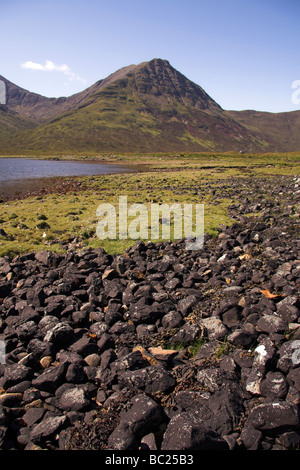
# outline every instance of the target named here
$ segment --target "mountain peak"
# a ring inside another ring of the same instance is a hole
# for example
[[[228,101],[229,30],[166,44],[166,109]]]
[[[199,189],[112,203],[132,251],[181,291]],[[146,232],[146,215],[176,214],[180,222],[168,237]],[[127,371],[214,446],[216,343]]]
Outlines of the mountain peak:
[[[25,90],[0,76],[6,85],[7,105],[0,109],[0,151],[13,154],[39,151],[45,149],[60,153],[116,151],[138,152],[217,151],[239,149],[289,151],[299,149],[299,112],[288,113],[293,125],[282,120],[278,135],[274,134],[273,129],[278,127],[280,116],[263,113],[255,113],[253,117],[241,112],[231,112],[223,110],[204,90],[173,67],[167,59],[155,58],[149,61],[124,67],[80,92],[69,97],[47,98]],[[294,125],[296,131],[290,132]]]
[[[215,111],[221,110],[221,108],[200,86],[191,81],[173,67],[168,60],[155,58],[149,61],[139,64],[134,70],[136,87],[138,92],[142,94],[154,95],[155,97],[174,98],[181,101],[183,105],[190,105],[198,109],[211,109]]]

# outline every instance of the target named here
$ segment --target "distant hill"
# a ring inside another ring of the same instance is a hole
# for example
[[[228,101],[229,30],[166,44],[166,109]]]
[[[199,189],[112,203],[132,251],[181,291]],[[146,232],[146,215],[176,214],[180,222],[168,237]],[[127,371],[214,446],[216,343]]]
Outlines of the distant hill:
[[[249,110],[243,111],[231,111],[227,113],[237,120],[251,132],[255,134],[260,139],[265,141],[268,145],[268,151],[276,151],[280,152],[291,151],[300,151],[300,110],[298,111],[276,113],[264,112]]]
[[[43,153],[126,152],[160,152],[243,151],[248,152],[293,151],[300,150],[300,111],[276,114],[251,111],[225,111],[199,86],[172,67],[168,61],[160,59],[154,59],[137,65],[131,65],[121,69],[83,91],[69,97],[49,98],[24,90],[0,76],[6,85],[7,104],[0,107],[0,153],[13,154]]]

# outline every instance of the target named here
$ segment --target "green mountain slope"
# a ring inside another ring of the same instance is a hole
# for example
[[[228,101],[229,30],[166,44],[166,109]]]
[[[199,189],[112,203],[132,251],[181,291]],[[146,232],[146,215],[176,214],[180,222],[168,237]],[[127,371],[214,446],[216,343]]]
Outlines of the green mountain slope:
[[[280,152],[300,150],[300,111],[296,111],[281,113],[276,113],[262,112],[250,110],[243,111],[231,111],[227,113],[237,120],[252,133],[256,135],[260,139],[262,139],[268,142],[268,151],[275,151]]]
[[[276,142],[281,146],[288,145],[284,150],[298,150],[293,146],[299,147],[299,139],[293,125],[299,130],[299,120],[293,118],[291,126],[285,126],[279,136],[277,130],[273,131],[273,121],[277,122],[278,117],[271,115],[270,119],[260,120],[243,112],[225,111],[198,85],[189,80],[170,65],[168,61],[154,58],[152,61],[125,67],[81,92],[66,98],[46,98],[19,88],[7,81],[7,108],[25,122],[27,126],[19,126],[13,140],[3,134],[0,143],[0,152],[10,154],[43,153],[128,152],[226,151],[250,151],[263,152],[276,150]]]
[[[17,134],[25,130],[32,129],[35,127],[35,124],[29,120],[19,115],[19,114],[8,109],[7,106],[0,105],[0,143],[7,139],[10,139]]]

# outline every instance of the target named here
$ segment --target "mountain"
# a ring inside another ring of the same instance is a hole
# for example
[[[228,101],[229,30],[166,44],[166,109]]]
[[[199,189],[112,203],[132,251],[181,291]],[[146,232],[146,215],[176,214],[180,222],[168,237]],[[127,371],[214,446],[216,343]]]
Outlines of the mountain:
[[[168,61],[160,59],[155,59],[136,65],[131,65],[121,69],[83,91],[68,97],[48,98],[25,90],[0,77],[6,83],[7,105],[0,108],[0,154],[54,153],[148,152],[209,151],[290,151],[299,149],[300,112],[277,114],[246,111],[225,111],[199,86],[172,67]]]
[[[237,120],[251,132],[255,134],[260,140],[264,140],[268,145],[268,150],[281,152],[290,151],[300,151],[300,111],[285,112],[279,113],[262,112],[251,110],[247,110],[243,111],[230,111],[227,113]]]

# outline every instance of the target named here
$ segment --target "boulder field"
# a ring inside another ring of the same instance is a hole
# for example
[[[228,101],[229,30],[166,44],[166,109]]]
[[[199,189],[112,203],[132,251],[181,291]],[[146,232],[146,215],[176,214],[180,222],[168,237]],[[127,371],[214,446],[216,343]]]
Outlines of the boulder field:
[[[45,251],[0,259],[0,338],[3,352],[0,367],[0,449],[46,449],[51,450],[98,449],[131,450],[291,450],[300,448],[300,261],[297,234],[299,191],[297,178],[287,177],[276,180],[281,188],[274,186],[272,203],[262,199],[254,206],[252,198],[230,205],[231,216],[236,219],[232,226],[221,227],[217,237],[206,236],[202,250],[187,251],[183,240],[175,243],[156,243],[140,241],[121,255],[113,256],[100,249],[71,250],[62,254]],[[280,206],[280,189],[291,204]]]

